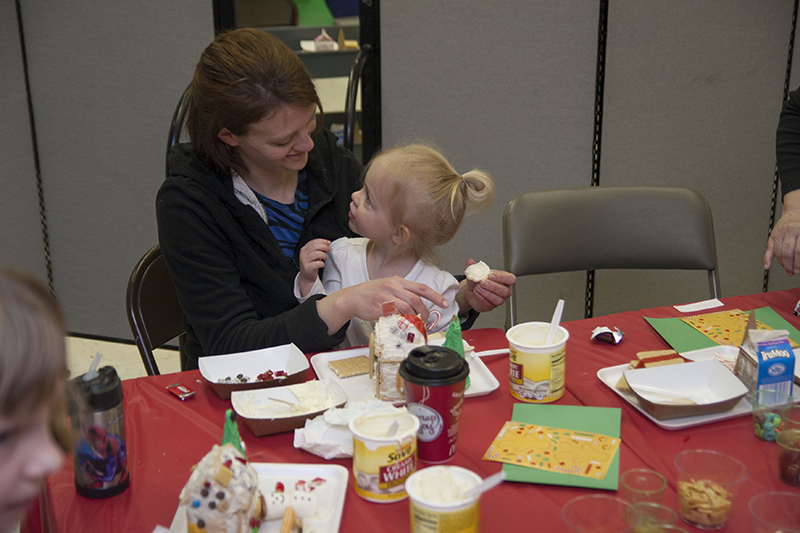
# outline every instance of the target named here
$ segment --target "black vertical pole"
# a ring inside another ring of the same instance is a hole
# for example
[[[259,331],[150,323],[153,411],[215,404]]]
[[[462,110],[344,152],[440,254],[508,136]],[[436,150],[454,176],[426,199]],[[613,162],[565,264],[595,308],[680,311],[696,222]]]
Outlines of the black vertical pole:
[[[372,46],[372,52],[364,67],[361,90],[362,122],[362,160],[366,163],[380,147],[382,142],[381,97],[381,58],[380,35],[380,19],[379,0],[361,0],[359,7],[360,39],[361,46],[368,45]]]
[[[236,28],[235,15],[235,11],[234,0],[213,0],[213,11],[215,35]]]
[[[795,0],[794,4],[791,28],[787,57],[783,95],[783,102],[788,99],[790,88],[789,83],[790,83],[793,54],[793,48],[798,11],[798,0]],[[774,173],[768,229],[768,239],[774,226],[776,210],[778,201],[779,179],[777,164]],[[763,292],[768,292],[769,274],[769,270],[765,270],[763,276]]]
[[[592,156],[592,169],[591,186],[599,186],[600,176],[603,101],[607,29],[608,5],[608,0],[600,0],[599,13],[597,56],[596,75],[594,129]],[[593,317],[594,270],[587,271],[586,282],[585,318]]]

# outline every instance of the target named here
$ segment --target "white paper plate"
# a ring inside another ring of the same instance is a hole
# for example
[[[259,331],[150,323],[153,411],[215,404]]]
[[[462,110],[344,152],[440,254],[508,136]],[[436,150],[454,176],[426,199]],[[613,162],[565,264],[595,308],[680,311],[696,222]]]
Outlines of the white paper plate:
[[[318,504],[317,513],[312,517],[303,520],[303,533],[335,533],[339,530],[348,483],[349,473],[345,467],[338,465],[311,464],[261,463],[251,463],[258,475],[260,489],[265,496],[275,491],[276,482],[283,483],[287,491],[301,480],[310,481],[319,476],[328,481],[314,490]],[[185,533],[187,529],[185,512],[179,509],[176,513],[170,528],[170,533]],[[262,522],[259,533],[280,532],[281,519]]]
[[[318,353],[311,357],[311,365],[319,379],[332,379],[346,392],[349,401],[372,400],[376,399],[371,381],[368,374],[364,374],[345,378],[341,378],[328,366],[328,362],[360,355],[370,356],[368,346],[344,350]],[[470,386],[465,392],[465,398],[486,395],[500,387],[498,381],[480,358],[474,356],[473,348],[465,342],[465,355],[470,368]],[[435,340],[430,345],[439,345],[442,343]]]
[[[659,420],[650,415],[640,404],[635,395],[631,392],[619,390],[616,385],[625,370],[629,369],[628,363],[601,369],[597,372],[598,378],[614,392],[638,410],[658,426],[668,430],[676,430],[688,428],[747,415],[752,413],[752,407],[748,400],[744,397],[729,411],[718,413],[689,417]],[[792,391],[795,403],[800,402],[800,387],[795,386]]]

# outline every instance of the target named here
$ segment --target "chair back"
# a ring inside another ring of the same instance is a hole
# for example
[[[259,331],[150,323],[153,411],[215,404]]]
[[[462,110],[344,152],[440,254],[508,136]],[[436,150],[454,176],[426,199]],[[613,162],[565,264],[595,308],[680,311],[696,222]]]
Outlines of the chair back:
[[[158,243],[146,253],[137,263],[128,282],[126,301],[129,323],[148,376],[160,374],[153,351],[184,332],[182,320],[183,314],[170,276]]]
[[[504,260],[506,270],[518,276],[599,269],[698,269],[707,271],[711,297],[719,297],[720,290],[716,272],[717,260],[712,213],[707,200],[698,192],[690,188],[649,186],[611,187],[595,187],[536,191],[523,193],[512,199],[506,207],[503,218]],[[512,326],[518,321],[514,288],[507,306],[506,328]]]
[[[171,148],[184,140],[184,128],[190,100],[190,91],[188,85],[180,97],[173,114],[168,133],[168,137],[166,153],[168,160],[168,155]],[[166,175],[169,176],[169,168],[165,159]]]

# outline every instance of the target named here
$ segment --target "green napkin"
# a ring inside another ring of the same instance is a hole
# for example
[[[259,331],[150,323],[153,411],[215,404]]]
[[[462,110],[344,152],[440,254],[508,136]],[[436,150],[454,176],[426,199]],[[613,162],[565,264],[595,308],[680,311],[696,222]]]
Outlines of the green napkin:
[[[621,409],[617,408],[589,407],[546,404],[522,404],[518,403],[514,405],[512,417],[513,421],[596,433],[616,437],[620,437]],[[605,477],[601,480],[508,464],[502,464],[506,475],[506,480],[511,481],[614,490],[618,489],[620,447]]]
[[[463,358],[465,357],[460,324],[457,316],[454,316],[449,324],[448,329],[445,335],[445,339],[443,346],[451,349],[457,352]],[[468,389],[471,383],[469,375],[467,378],[465,388],[465,390]]]

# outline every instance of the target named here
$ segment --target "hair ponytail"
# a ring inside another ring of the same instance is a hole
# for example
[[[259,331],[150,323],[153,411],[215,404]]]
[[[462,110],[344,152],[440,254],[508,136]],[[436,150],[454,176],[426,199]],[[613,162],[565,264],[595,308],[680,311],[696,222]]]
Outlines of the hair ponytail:
[[[367,172],[375,164],[380,165],[385,176],[391,179],[389,207],[393,226],[406,225],[412,234],[411,244],[417,256],[431,264],[437,264],[434,248],[448,242],[456,233],[465,214],[478,210],[488,211],[495,198],[496,190],[495,184],[486,172],[474,169],[461,176],[437,149],[423,144],[413,144],[389,149],[374,157],[367,167]]]

